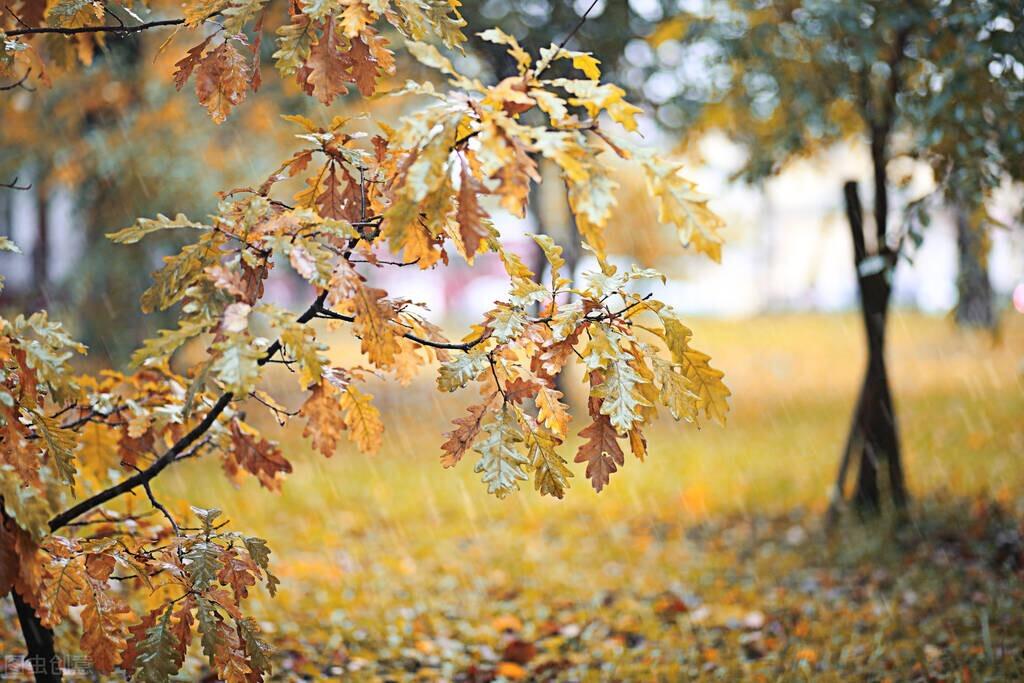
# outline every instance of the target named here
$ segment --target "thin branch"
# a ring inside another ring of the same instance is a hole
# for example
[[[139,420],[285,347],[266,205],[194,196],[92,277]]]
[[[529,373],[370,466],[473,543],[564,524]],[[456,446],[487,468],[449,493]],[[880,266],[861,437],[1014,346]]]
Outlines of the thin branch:
[[[224,392],[214,404],[200,423],[182,437],[161,455],[147,468],[115,485],[84,500],[52,518],[49,523],[50,530],[55,531],[95,508],[139,487],[145,485],[181,456],[211,428],[233,399],[233,392]],[[327,291],[320,293],[316,299],[297,321],[302,324],[313,319],[322,308],[327,296]],[[262,367],[282,348],[281,340],[276,340],[258,362]]]
[[[6,32],[6,36],[13,37],[28,35],[49,34],[58,34],[68,36],[80,34],[105,33],[130,34],[141,32],[153,28],[182,25],[187,21],[183,18],[168,20],[159,20],[130,26],[126,25],[108,25],[77,27],[30,27],[23,29],[18,29]]]
[[[0,91],[5,91],[12,90],[16,88],[21,88],[31,92],[33,89],[26,86],[24,84],[29,77],[33,69],[29,68],[19,80],[8,85],[0,86]],[[22,190],[31,188],[31,184],[27,187],[16,187],[17,177],[11,184],[4,184],[0,186]]]
[[[437,349],[468,351],[483,342],[489,337],[489,333],[485,333],[466,342],[457,343],[453,342],[443,342],[422,338],[410,332],[399,335],[421,345]],[[641,299],[617,311],[605,311],[596,315],[589,315],[582,317],[585,322],[598,322],[618,317],[641,305],[646,301],[651,298],[652,294],[648,294]],[[317,317],[354,323],[356,319],[354,315],[341,314],[329,309],[322,307],[315,313]],[[531,318],[529,322],[538,323],[550,322],[550,316],[540,318]]]
[[[536,70],[533,76],[537,78],[549,67],[554,58],[568,43],[582,27],[585,23],[590,13],[595,7],[600,0],[593,0],[576,24],[562,40],[557,46],[557,49],[550,53],[547,59],[540,62],[536,65]]]
[[[411,333],[406,333],[401,336],[421,345],[439,349],[468,351],[486,339],[486,335],[482,335],[467,342],[461,343],[441,342],[423,338]],[[326,308],[322,308],[317,312],[318,317],[342,321],[352,323],[356,320],[355,316],[338,313]]]
[[[159,511],[168,521],[171,525],[174,532],[175,536],[180,536],[180,530],[177,523],[166,507],[157,500],[148,481],[144,481],[142,485],[153,508]],[[137,467],[132,466],[138,473],[143,471]]]

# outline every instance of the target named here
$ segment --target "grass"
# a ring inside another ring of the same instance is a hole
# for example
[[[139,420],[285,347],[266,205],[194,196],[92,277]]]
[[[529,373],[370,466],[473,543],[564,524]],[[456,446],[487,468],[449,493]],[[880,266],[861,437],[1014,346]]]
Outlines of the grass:
[[[1019,544],[1024,476],[1024,319],[1008,319],[999,338],[957,331],[945,320],[898,312],[892,322],[888,358],[903,437],[908,483],[919,503],[911,527],[845,525],[827,537],[820,522],[864,365],[860,319],[847,316],[776,316],[740,321],[695,321],[696,341],[724,371],[735,397],[728,427],[699,430],[669,422],[654,429],[648,461],[630,461],[597,496],[578,470],[566,500],[540,499],[530,488],[503,502],[487,497],[468,461],[453,471],[438,466],[440,435],[463,406],[461,397],[439,396],[431,389],[429,372],[407,389],[375,389],[389,430],[382,454],[368,458],[346,449],[325,461],[288,432],[282,434],[296,469],[279,497],[263,492],[251,481],[233,489],[207,462],[182,463],[160,477],[161,495],[224,510],[235,528],[268,538],[283,586],[276,600],[261,600],[259,610],[270,640],[278,647],[278,676],[380,680],[476,680],[511,679],[603,680],[756,679],[872,680],[979,675],[998,681],[1024,677],[1021,573],[1011,565]],[[351,361],[351,350],[341,346],[338,362]]]

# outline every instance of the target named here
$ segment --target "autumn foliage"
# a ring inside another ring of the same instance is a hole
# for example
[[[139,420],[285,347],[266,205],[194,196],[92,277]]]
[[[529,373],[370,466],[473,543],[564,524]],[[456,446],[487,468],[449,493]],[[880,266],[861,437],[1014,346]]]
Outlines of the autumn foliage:
[[[270,670],[269,649],[244,604],[257,584],[276,589],[265,541],[225,528],[218,510],[193,509],[195,522],[177,521],[153,494],[148,482],[184,457],[219,457],[228,478],[252,476],[273,491],[293,468],[284,452],[246,419],[263,410],[282,421],[299,420],[312,447],[329,458],[346,438],[365,454],[380,448],[387,423],[363,385],[373,375],[407,383],[423,364],[437,364],[437,390],[448,393],[469,387],[479,396],[444,437],[440,464],[451,468],[469,456],[489,493],[505,498],[530,481],[540,495],[564,496],[572,476],[561,448],[569,436],[570,410],[555,380],[570,365],[580,365],[589,393],[581,444],[574,457],[599,492],[625,464],[627,451],[642,461],[647,451],[645,431],[661,409],[677,420],[725,422],[729,392],[708,356],[692,347],[692,333],[668,306],[636,291],[635,283],[662,278],[655,270],[613,266],[603,238],[618,189],[604,157],[614,154],[643,175],[663,221],[676,225],[682,242],[718,261],[721,222],[674,162],[635,143],[638,108],[626,102],[622,88],[600,81],[599,63],[591,55],[554,45],[530,56],[512,37],[492,28],[477,37],[505,47],[519,74],[491,85],[461,74],[433,40],[456,52],[465,39],[456,2],[437,0],[290,2],[276,38],[276,69],[326,106],[344,95],[406,98],[418,104],[398,121],[335,119],[324,127],[303,116],[284,116],[301,143],[293,155],[252,186],[221,192],[218,212],[204,219],[159,215],[108,235],[125,246],[162,231],[188,233],[190,242],[165,260],[140,302],[144,311],[176,311],[178,325],[145,342],[133,356],[133,370],[77,377],[69,362],[87,351],[42,312],[2,322],[0,404],[3,519],[0,592],[17,591],[47,628],[65,621],[72,607],[82,606],[81,647],[102,674],[120,667],[140,681],[161,681],[178,672],[195,633],[215,675],[227,681],[261,680]],[[181,90],[189,83],[213,120],[221,123],[259,82],[259,48],[270,3],[189,1],[176,25],[199,39],[177,62],[173,83]],[[486,254],[495,254],[506,270],[511,288],[463,338],[451,341],[413,300],[372,285],[374,270],[391,267],[442,268],[458,258],[471,265]],[[522,217],[541,156],[559,167],[581,235],[599,266],[575,282],[552,239],[535,235],[551,273],[543,282],[505,245],[489,214],[497,206]],[[9,75],[89,58],[107,34],[99,2],[64,0],[31,17],[32,2],[20,8],[30,27],[68,29],[55,34],[15,28],[4,34],[0,65]],[[310,305],[298,314],[264,301],[264,284],[271,270],[289,267],[308,283]],[[364,364],[342,368],[328,363],[323,329],[349,329],[360,341]],[[286,364],[306,399],[295,415],[261,384],[269,364]],[[397,63],[391,42],[403,40],[409,53],[444,79],[393,86]],[[207,352],[196,365],[174,372],[171,360],[185,344],[198,339]],[[115,503],[132,489],[145,491],[153,511],[131,515]]]

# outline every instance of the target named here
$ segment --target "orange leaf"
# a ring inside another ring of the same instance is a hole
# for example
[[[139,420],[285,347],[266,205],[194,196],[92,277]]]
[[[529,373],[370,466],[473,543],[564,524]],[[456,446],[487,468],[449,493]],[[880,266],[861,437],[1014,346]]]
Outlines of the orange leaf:
[[[262,438],[257,431],[237,420],[233,420],[230,427],[233,450],[226,456],[225,467],[232,475],[239,467],[255,475],[264,487],[273,490],[279,490],[281,482],[277,475],[292,472],[292,467],[275,444]]]
[[[346,427],[341,410],[340,395],[329,383],[325,381],[315,387],[309,397],[300,410],[300,414],[307,418],[307,424],[303,432],[303,437],[309,438],[314,448],[318,449],[325,457],[331,457],[334,453],[341,438],[342,432]]]
[[[131,613],[128,607],[118,598],[110,592],[105,580],[99,581],[90,579],[88,589],[83,591],[83,601],[85,605],[81,615],[83,626],[81,641],[82,649],[91,657],[93,666],[100,673],[109,674],[122,661],[122,653],[127,645],[127,631],[120,615]],[[108,558],[113,561],[111,556],[102,556]]]
[[[455,419],[451,422],[458,428],[445,434],[447,441],[442,445],[442,449],[445,453],[441,457],[441,463],[445,468],[455,466],[470,448],[480,432],[483,418],[491,402],[496,394],[492,394],[488,400],[481,404],[468,407],[468,415]]]
[[[250,66],[246,59],[229,42],[224,42],[204,57],[196,70],[196,93],[200,103],[205,106],[216,123],[221,123],[226,119],[232,108],[244,100],[249,86]]]

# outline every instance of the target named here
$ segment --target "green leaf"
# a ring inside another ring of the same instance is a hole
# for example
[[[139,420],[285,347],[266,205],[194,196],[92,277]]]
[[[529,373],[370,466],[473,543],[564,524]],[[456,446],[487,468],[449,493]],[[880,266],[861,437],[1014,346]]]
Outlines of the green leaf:
[[[699,397],[690,390],[688,380],[681,372],[677,372],[679,366],[657,357],[652,359],[656,381],[660,388],[659,398],[669,410],[674,419],[678,420],[683,419],[692,423],[697,417]]]
[[[185,567],[190,578],[193,590],[202,591],[209,587],[215,578],[222,565],[220,557],[223,551],[219,545],[208,541],[201,541],[194,544],[183,557],[190,563]]]
[[[256,622],[253,618],[247,617],[235,623],[237,623],[242,642],[251,664],[254,669],[268,675],[272,669],[270,658],[271,648],[268,644],[259,638],[260,631]]]
[[[144,683],[165,683],[180,670],[183,659],[179,649],[180,644],[171,627],[171,609],[169,605],[159,621],[146,631],[146,636],[138,646],[138,655],[135,661],[136,667],[132,680]]]
[[[220,619],[212,602],[201,596],[197,596],[197,617],[200,639],[203,651],[209,660],[212,668],[216,669],[215,662],[216,653],[219,649],[220,639],[217,626]]]
[[[639,393],[638,388],[644,381],[640,374],[628,363],[632,356],[622,352],[606,371],[604,381],[591,392],[594,397],[602,398],[600,413],[609,417],[612,426],[621,434],[625,434],[638,422],[642,420],[638,409],[652,405]]]
[[[269,561],[271,552],[265,540],[257,537],[244,537],[243,542],[247,551],[252,559],[266,574],[266,585],[269,593],[274,596],[280,581],[269,569]]]
[[[212,324],[210,320],[198,319],[180,320],[177,330],[158,330],[158,336],[147,339],[133,354],[131,360],[132,367],[138,368],[142,367],[157,366],[170,359],[175,351],[191,339],[209,330]]]
[[[474,448],[481,456],[474,468],[475,472],[483,474],[482,480],[487,486],[488,492],[502,498],[519,489],[517,481],[529,479],[523,467],[531,462],[519,449],[519,444],[523,444],[524,438],[511,411],[507,406],[503,406],[496,414],[496,419],[483,427],[486,436],[477,442]]]
[[[532,425],[526,437],[526,445],[529,454],[530,464],[535,469],[534,478],[535,489],[542,495],[550,495],[561,499],[569,486],[568,480],[574,476],[563,458],[558,455],[555,449],[561,443],[557,436],[551,432]]]

